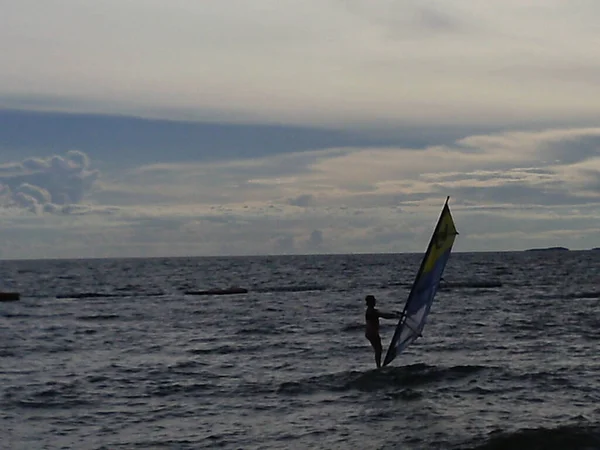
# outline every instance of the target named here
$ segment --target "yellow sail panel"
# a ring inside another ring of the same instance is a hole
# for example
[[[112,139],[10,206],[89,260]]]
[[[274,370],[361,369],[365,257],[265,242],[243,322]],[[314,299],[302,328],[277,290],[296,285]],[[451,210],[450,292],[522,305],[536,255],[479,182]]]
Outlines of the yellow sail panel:
[[[447,251],[452,248],[456,235],[458,234],[448,205],[446,204],[441,216],[439,225],[432,238],[432,244],[424,265],[423,270],[424,273],[431,272],[439,259]]]

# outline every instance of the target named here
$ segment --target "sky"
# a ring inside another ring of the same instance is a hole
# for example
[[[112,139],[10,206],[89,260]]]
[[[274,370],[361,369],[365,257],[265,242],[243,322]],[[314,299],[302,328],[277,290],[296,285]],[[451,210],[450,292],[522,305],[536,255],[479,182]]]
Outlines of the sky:
[[[454,251],[498,251],[557,246],[579,249],[600,247],[600,49],[599,2],[588,0],[419,0],[170,0],[106,0],[97,3],[74,0],[0,0],[0,207],[1,259],[345,253],[424,252],[447,195],[459,234]]]

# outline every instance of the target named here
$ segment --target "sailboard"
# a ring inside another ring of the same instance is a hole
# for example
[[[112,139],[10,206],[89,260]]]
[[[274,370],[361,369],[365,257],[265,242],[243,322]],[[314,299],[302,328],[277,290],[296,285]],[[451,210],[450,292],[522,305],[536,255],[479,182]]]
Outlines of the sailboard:
[[[383,366],[387,365],[398,355],[420,336],[425,325],[426,319],[429,313],[445,267],[449,258],[455,238],[458,234],[448,204],[449,196],[447,198],[412,286],[403,311],[384,359]]]

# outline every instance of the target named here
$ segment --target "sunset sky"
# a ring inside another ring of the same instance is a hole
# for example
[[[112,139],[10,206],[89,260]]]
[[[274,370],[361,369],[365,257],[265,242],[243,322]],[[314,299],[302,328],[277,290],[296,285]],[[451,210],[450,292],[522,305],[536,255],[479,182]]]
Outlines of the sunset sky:
[[[70,0],[0,0],[0,218],[2,226],[0,258],[35,258],[381,252],[423,252],[447,194],[459,233],[455,251],[495,251],[559,245],[575,249],[600,247],[600,2],[588,0],[448,0],[442,1],[368,0],[105,0],[99,3]]]

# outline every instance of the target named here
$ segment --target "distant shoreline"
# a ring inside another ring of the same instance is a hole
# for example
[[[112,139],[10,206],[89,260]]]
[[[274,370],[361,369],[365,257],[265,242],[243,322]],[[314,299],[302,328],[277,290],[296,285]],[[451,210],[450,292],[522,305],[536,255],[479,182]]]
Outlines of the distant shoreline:
[[[570,251],[569,249],[565,247],[555,246],[556,247],[539,248],[535,248],[524,250],[527,252],[536,252],[555,251]]]

